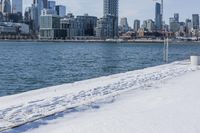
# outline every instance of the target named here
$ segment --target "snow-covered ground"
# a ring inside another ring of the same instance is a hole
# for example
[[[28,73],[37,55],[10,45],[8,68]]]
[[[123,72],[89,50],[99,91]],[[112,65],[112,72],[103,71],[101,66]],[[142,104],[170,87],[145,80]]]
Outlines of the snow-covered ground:
[[[0,131],[21,125],[23,125],[19,127],[5,131],[3,133],[19,133],[23,132],[38,133],[66,133],[85,133],[133,133],[131,132],[141,133],[196,133],[200,132],[200,81],[200,67],[189,66],[189,61],[181,61],[165,65],[114,75],[58,86],[43,89],[0,98]]]

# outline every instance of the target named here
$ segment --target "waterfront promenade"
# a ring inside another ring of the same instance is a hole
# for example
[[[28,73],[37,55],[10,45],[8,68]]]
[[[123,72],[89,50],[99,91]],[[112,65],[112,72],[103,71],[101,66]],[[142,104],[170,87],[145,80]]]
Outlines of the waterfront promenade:
[[[199,67],[191,66],[189,61],[181,61],[165,65],[129,72],[94,79],[41,89],[11,96],[1,97],[0,100],[0,130],[2,131],[11,128],[15,129],[5,131],[9,133],[17,131],[38,132],[38,133],[47,130],[53,133],[53,131],[62,133],[67,130],[70,133],[79,133],[80,131],[91,132],[97,131],[106,133],[113,131],[117,133],[121,131],[121,126],[125,132],[131,131],[142,132],[141,126],[144,126],[141,123],[145,121],[145,129],[158,133],[160,131],[172,131],[172,133],[180,133],[181,129],[173,126],[172,121],[181,122],[183,117],[185,117],[186,121],[193,121],[193,123],[189,123],[183,127],[184,131],[199,130],[196,126],[199,122],[194,119],[198,116],[200,108],[195,108],[198,100],[197,96],[199,83],[197,80],[199,76]],[[182,106],[181,105],[189,110],[182,111]],[[163,126],[164,122],[167,125],[171,125],[171,127]],[[103,120],[107,124],[102,127]],[[47,125],[39,125],[43,122],[47,123]],[[96,119],[97,121],[92,124],[91,122]],[[85,123],[88,119],[92,121]],[[163,110],[165,109],[169,110],[166,112]],[[66,124],[70,126],[61,126]],[[14,127],[21,125],[20,127],[14,128]],[[53,125],[49,124],[54,121]],[[178,112],[179,116],[175,116]],[[143,119],[139,116],[143,115]],[[151,120],[155,120],[153,124]],[[28,122],[32,122],[29,124],[25,124]],[[157,122],[157,126],[153,125]],[[67,121],[66,118],[70,118]],[[125,121],[122,123],[119,121]]]

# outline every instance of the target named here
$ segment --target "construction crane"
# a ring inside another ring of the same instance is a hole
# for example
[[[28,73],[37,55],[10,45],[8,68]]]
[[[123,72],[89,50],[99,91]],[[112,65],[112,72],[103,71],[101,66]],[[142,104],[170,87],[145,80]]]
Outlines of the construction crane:
[[[161,29],[164,33],[164,37],[163,35],[164,39],[164,43],[163,54],[163,60],[166,62],[168,62],[169,46],[169,43],[168,34],[166,38],[166,29],[165,29],[163,24],[164,20],[164,1],[163,0],[159,0],[161,1]],[[155,1],[160,1],[158,0],[152,0]]]

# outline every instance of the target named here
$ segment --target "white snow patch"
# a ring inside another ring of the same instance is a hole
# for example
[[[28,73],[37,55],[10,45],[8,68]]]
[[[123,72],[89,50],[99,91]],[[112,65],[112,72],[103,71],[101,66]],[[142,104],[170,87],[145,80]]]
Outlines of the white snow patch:
[[[120,95],[117,101],[107,106],[103,106],[98,111],[89,110],[85,112],[89,112],[82,116],[70,119],[68,115],[54,120],[47,125],[40,127],[27,132],[32,132],[41,133],[45,132],[52,133],[57,132],[61,133],[66,131],[69,133],[84,133],[82,132],[108,133],[112,132],[116,133],[127,132],[125,133],[134,132],[141,133],[146,132],[150,133],[151,132],[155,133],[158,132],[167,133],[183,133],[190,130],[185,130],[180,132],[179,127],[181,124],[188,123],[189,119],[191,125],[196,123],[200,124],[198,120],[190,119],[190,116],[183,117],[182,115],[191,112],[196,113],[195,118],[199,111],[200,107],[195,108],[191,108],[184,111],[188,104],[196,107],[196,103],[190,104],[194,99],[192,98],[185,102],[186,104],[182,103],[186,96],[191,93],[192,96],[191,89],[183,89],[188,85],[185,80],[174,82],[174,85],[162,82],[188,73],[189,74],[199,69],[199,67],[194,67],[189,65],[189,61],[181,61],[165,65],[114,75],[68,84],[46,88],[11,96],[8,96],[0,98],[0,131],[11,128],[60,112],[75,109],[86,110],[83,108],[97,106],[94,104],[101,105],[101,103],[112,102],[116,96]],[[141,95],[139,90],[145,90],[149,88],[162,88],[161,85],[169,86],[169,89],[155,89],[147,91],[143,91]],[[180,122],[180,120],[184,122],[176,125],[173,121]],[[173,88],[177,86],[184,87],[179,89]],[[193,125],[191,126],[191,130],[195,130]],[[185,93],[180,93],[181,89]],[[184,125],[183,129],[188,127]],[[177,128],[177,132],[173,130]],[[194,73],[200,73],[198,71]],[[14,132],[12,129],[10,132]],[[197,130],[199,131],[198,125]],[[177,82],[182,84],[180,85]]]

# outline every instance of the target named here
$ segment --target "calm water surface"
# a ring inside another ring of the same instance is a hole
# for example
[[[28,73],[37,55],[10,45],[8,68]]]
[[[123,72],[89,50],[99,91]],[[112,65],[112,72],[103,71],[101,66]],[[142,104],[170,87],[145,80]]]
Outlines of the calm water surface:
[[[144,68],[146,67],[159,65],[165,63],[162,61],[163,55],[163,45],[159,44],[116,44],[94,43],[59,43],[29,42],[0,42],[0,96],[10,95],[49,86],[72,82],[118,73]],[[200,54],[200,44],[180,44],[178,45],[170,45],[170,52],[169,50],[170,58],[170,62],[178,60],[188,59],[191,54]]]

